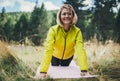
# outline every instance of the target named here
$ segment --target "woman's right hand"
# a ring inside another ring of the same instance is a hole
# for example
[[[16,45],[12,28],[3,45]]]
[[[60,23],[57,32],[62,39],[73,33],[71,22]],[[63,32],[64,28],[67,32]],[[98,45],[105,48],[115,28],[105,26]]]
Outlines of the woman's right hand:
[[[46,78],[47,74],[48,73],[40,73],[40,78],[42,79]]]
[[[83,76],[89,76],[90,75],[89,72],[81,72],[80,75]]]

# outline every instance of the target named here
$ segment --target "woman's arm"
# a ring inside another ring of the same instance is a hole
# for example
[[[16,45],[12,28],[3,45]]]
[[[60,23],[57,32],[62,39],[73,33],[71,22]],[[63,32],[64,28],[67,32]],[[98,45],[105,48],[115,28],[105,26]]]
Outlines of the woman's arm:
[[[40,72],[45,74],[46,73],[47,73],[51,60],[53,52],[53,48],[55,39],[54,38],[54,34],[55,34],[53,29],[51,28],[50,28],[47,35],[46,41],[45,52],[42,60],[40,66]]]
[[[87,73],[88,67],[87,58],[86,53],[84,47],[84,45],[82,35],[80,29],[77,33],[76,40],[76,48],[75,49],[78,63],[80,67],[81,71],[82,73],[82,71],[85,72],[86,71]]]

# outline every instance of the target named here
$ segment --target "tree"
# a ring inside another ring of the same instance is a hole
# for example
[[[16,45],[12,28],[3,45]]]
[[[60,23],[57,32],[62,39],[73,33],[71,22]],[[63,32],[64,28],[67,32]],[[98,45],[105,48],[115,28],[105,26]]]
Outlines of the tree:
[[[113,33],[113,29],[115,25],[115,24],[114,20],[115,22],[114,14],[112,9],[116,3],[116,1],[114,0],[95,0],[95,4],[94,2],[95,8],[94,6],[92,13],[93,11],[92,23],[96,31],[95,32],[97,36],[97,39],[103,41],[108,40],[106,39],[111,39]]]
[[[52,26],[56,24],[56,20],[57,14],[58,11],[51,11],[51,15],[48,16],[51,17],[51,21],[52,21],[50,24],[50,26]]]
[[[12,41],[13,35],[13,30],[14,26],[13,19],[9,18],[5,24],[4,30],[7,41],[10,42],[11,39]]]
[[[2,9],[2,13],[0,15],[0,40],[4,40],[5,42],[6,38],[4,28],[5,28],[5,24],[7,21],[7,15],[5,11],[5,10],[4,6]]]
[[[22,14],[20,18],[16,24],[15,23],[14,34],[14,38],[15,36],[14,40],[19,41],[25,38],[28,34],[29,30],[28,26],[28,22],[27,18],[25,14]]]
[[[116,24],[114,30],[114,38],[116,42],[120,43],[120,9],[119,9],[116,19]]]
[[[44,38],[46,33],[46,31],[48,27],[47,13],[44,7],[44,6],[43,2],[40,8],[38,6],[37,8],[37,4],[35,7],[31,15],[30,26],[31,26],[30,29],[30,33],[31,31],[30,35],[33,35],[32,40],[32,41],[35,45],[39,45]]]

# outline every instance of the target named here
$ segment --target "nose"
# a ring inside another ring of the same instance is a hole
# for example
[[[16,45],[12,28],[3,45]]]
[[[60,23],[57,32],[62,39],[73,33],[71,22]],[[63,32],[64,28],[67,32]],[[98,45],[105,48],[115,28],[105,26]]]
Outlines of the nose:
[[[68,13],[67,15],[66,13],[65,17],[69,17]]]

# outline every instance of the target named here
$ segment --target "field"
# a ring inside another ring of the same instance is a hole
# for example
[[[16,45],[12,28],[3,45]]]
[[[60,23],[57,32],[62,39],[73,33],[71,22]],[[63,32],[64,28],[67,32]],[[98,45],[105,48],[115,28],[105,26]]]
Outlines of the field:
[[[40,64],[44,51],[44,46],[33,46],[17,45],[13,45],[7,44],[0,42],[0,81],[42,81],[40,80],[34,80],[34,76],[37,68]],[[85,47],[87,55],[89,66],[89,70],[90,74],[95,74],[99,75],[99,77],[91,79],[65,79],[59,80],[49,79],[49,78],[44,80],[47,81],[120,81],[120,45],[111,41],[109,41],[104,44],[103,44],[100,42],[93,42],[89,41],[91,42],[85,42]],[[75,60],[76,60],[75,56],[74,59]]]

